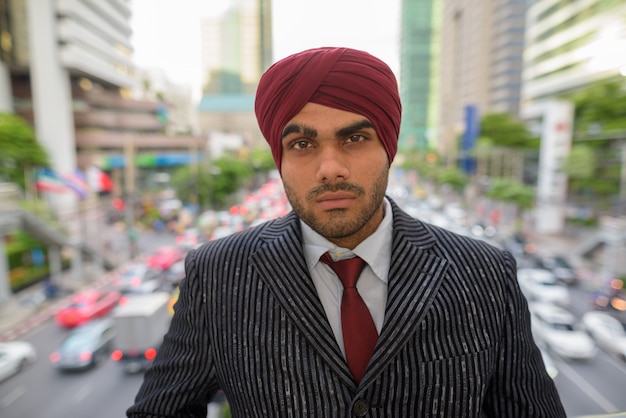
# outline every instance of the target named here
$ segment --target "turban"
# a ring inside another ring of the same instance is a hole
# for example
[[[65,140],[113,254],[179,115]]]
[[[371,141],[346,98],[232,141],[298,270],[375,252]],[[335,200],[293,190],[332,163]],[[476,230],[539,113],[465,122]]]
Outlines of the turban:
[[[396,153],[401,116],[401,104],[396,79],[389,66],[379,59],[366,52],[347,48],[323,47],[303,51],[287,57],[273,64],[261,77],[257,90],[255,102],[255,111],[260,130],[269,144],[278,170],[281,169],[282,146],[281,141],[282,132],[287,123],[309,102],[335,108],[364,116],[373,124],[391,163]]]

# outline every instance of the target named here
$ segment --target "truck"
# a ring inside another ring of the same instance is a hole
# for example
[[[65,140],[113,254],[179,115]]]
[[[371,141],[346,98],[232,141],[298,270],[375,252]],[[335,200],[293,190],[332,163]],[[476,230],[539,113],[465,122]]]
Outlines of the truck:
[[[162,343],[164,336],[170,326],[171,316],[167,306],[170,296],[168,292],[153,292],[155,293],[130,295],[121,299],[119,305],[113,310],[112,315],[116,333],[111,358],[120,364],[126,373],[137,373],[146,370],[152,363]]]

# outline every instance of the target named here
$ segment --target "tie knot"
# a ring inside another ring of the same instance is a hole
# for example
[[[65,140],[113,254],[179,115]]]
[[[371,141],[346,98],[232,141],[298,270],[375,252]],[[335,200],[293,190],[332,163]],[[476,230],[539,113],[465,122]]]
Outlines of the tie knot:
[[[354,288],[362,270],[365,264],[364,260],[359,257],[336,261],[333,261],[329,253],[327,252],[321,256],[320,260],[331,267],[337,275],[345,288]]]

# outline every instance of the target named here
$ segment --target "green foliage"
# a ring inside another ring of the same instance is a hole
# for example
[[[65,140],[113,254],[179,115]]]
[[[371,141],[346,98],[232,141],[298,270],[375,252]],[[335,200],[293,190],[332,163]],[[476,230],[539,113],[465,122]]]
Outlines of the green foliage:
[[[568,156],[563,164],[562,169],[569,177],[570,179],[581,180],[586,180],[592,177],[597,167],[596,157],[592,148],[583,144],[573,146]]]
[[[49,166],[49,162],[47,154],[41,145],[37,142],[34,131],[28,123],[18,116],[5,113],[0,113],[0,161],[0,180],[16,183],[24,189],[26,185],[25,173],[30,172],[33,168],[43,166]]]
[[[251,179],[253,172],[250,163],[230,156],[225,156],[213,161],[214,167],[219,168],[212,175],[212,201],[215,206],[222,207],[228,203],[228,198],[242,187],[245,183]]]
[[[573,146],[568,156],[563,163],[562,169],[569,179],[569,187],[571,191],[582,195],[587,194],[595,194],[604,187],[596,181],[594,177],[598,169],[597,162],[596,153],[593,148],[585,144],[578,144]]]
[[[430,180],[435,180],[440,166],[438,163],[439,159],[436,153],[429,151],[422,151],[418,150],[416,151],[408,152],[403,154],[404,159],[401,167],[408,171],[413,170],[423,177]]]
[[[9,235],[7,240],[6,249],[9,271],[9,284],[12,291],[17,291],[42,280],[50,274],[50,271],[47,256],[43,265],[34,265],[32,255],[32,251],[36,249],[45,252],[45,247],[33,237],[21,230],[17,230]],[[62,259],[62,265],[66,267],[69,263],[69,259]]]
[[[484,143],[488,139],[490,144],[499,147],[519,148],[528,149],[538,149],[539,145],[539,139],[533,136],[527,129],[524,124],[515,119],[514,117],[506,113],[494,113],[486,114],[482,119],[480,129],[480,133]]]
[[[576,142],[563,166],[563,171],[570,176],[569,188],[572,193],[572,199],[583,202],[599,210],[610,207],[614,198],[619,192],[621,172],[621,159],[620,150],[615,148],[615,141],[608,139],[626,139],[626,85],[622,77],[614,79],[604,80],[591,84],[584,88],[562,97],[573,102],[575,106],[574,127]]]
[[[210,168],[194,166],[181,167],[174,172],[171,183],[179,198],[184,201],[197,203],[202,208],[220,209],[228,205],[230,197],[251,179],[253,174],[253,168],[249,162],[232,156],[225,156],[211,162]]]
[[[599,133],[603,131],[622,130],[626,130],[626,85],[622,78],[618,79],[607,80],[592,84],[587,87],[565,97],[572,100],[575,106],[575,122],[574,126],[575,132],[582,134],[586,133],[591,135]]]
[[[264,148],[260,148],[254,149],[250,152],[249,156],[250,162],[254,171],[257,172],[266,173],[277,168],[276,167],[270,148],[266,147]]]
[[[528,209],[533,207],[535,198],[535,191],[530,187],[521,183],[507,179],[493,179],[486,193],[487,197],[491,199],[508,203],[511,203],[522,209]]]
[[[467,176],[457,167],[441,167],[436,174],[436,179],[439,184],[447,184],[453,187],[455,190],[460,191],[463,189],[468,182]]]

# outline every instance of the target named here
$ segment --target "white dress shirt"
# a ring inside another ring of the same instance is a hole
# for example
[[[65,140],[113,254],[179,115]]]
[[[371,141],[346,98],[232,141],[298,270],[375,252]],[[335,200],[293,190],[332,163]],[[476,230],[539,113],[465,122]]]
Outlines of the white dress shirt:
[[[384,217],[376,231],[362,242],[353,250],[337,247],[301,221],[305,258],[315,286],[339,346],[345,355],[341,322],[341,302],[343,291],[343,285],[330,266],[320,262],[320,258],[327,250],[335,261],[358,256],[367,263],[357,282],[357,289],[369,309],[379,335],[384,321],[385,308],[387,299],[387,288],[391,251],[392,229],[392,210],[389,202],[384,198]]]

